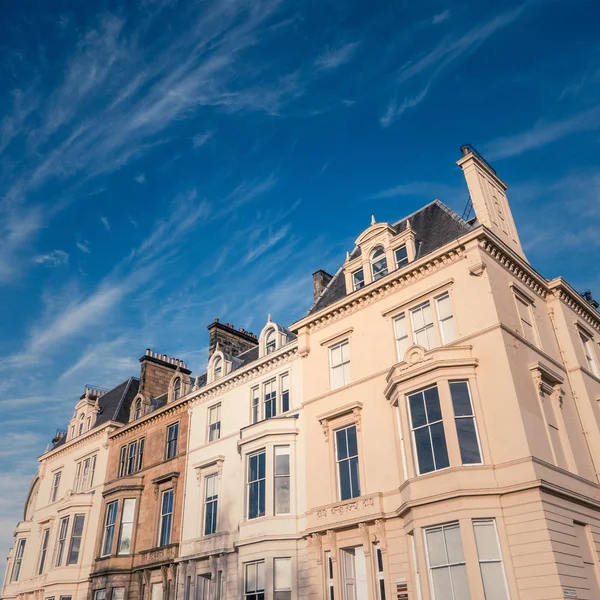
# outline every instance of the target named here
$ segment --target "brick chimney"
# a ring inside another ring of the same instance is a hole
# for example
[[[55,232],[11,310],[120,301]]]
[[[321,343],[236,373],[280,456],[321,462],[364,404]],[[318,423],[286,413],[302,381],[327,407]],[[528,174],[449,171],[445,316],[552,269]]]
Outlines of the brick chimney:
[[[329,283],[333,277],[333,276],[321,269],[313,273],[313,289],[314,301],[315,303],[323,291]]]
[[[221,323],[219,319],[215,318],[214,322],[207,327],[209,331],[209,360],[215,351],[218,343],[220,350],[231,356],[236,356],[258,345],[258,340],[256,335],[242,328],[236,329],[234,325],[229,323]]]
[[[144,356],[140,357],[141,369],[139,392],[149,397],[157,397],[167,392],[169,384],[175,372],[179,368],[180,373],[189,375],[191,371],[187,369],[187,364],[180,360],[170,357],[165,354],[160,354],[147,349]]]

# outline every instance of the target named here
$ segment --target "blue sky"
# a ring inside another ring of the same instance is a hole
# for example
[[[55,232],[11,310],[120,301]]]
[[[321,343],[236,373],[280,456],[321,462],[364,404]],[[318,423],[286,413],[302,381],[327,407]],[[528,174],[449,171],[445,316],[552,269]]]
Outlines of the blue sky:
[[[38,456],[57,428],[63,428],[85,383],[110,387],[139,372],[138,359],[147,347],[186,360],[197,373],[205,367],[208,325],[216,316],[258,333],[268,313],[284,324],[300,317],[312,301],[311,273],[321,267],[334,272],[370,219],[395,221],[437,197],[462,214],[468,195],[457,161],[460,143],[471,142],[489,159],[509,186],[509,197],[528,257],[545,277],[563,276],[578,289],[600,290],[597,256],[600,248],[600,174],[598,167],[600,124],[600,41],[597,35],[600,5],[592,1],[479,2],[329,2],[140,0],[132,3],[10,0],[0,2],[0,554],[6,554]]]

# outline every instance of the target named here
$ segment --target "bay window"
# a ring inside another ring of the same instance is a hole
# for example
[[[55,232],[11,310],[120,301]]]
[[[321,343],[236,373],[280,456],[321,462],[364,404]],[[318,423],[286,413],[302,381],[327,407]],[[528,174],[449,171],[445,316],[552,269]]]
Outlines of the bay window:
[[[57,545],[55,555],[55,567],[59,567],[62,563],[62,559],[66,542],[67,537],[67,533],[69,522],[69,517],[65,517],[60,520],[57,541]]]
[[[26,539],[22,538],[18,540],[16,547],[15,559],[14,562],[11,577],[11,582],[17,582],[19,578],[25,549],[26,545]]]
[[[274,504],[275,511],[275,515],[282,514],[290,514],[290,446],[276,446],[274,449],[274,490],[275,500]]]
[[[266,473],[266,451],[262,450],[248,456],[247,486],[248,508],[248,519],[254,519],[265,515]]]
[[[468,384],[466,381],[454,381],[449,383],[450,390],[455,418],[455,422],[461,457],[462,464],[478,464],[482,463],[476,424]]]
[[[114,501],[107,505],[105,518],[103,538],[101,556],[107,556],[111,554],[112,550],[118,505],[118,501]]]
[[[129,498],[123,500],[123,504],[121,517],[121,521],[117,554],[122,555],[130,554],[131,548],[136,500]]]
[[[496,526],[494,519],[473,520],[473,526],[482,581],[486,600],[509,600],[509,596],[500,547]]]
[[[264,561],[254,561],[256,562],[246,563],[244,577],[244,596],[245,600],[265,600],[265,576]]]
[[[81,545],[81,539],[82,539],[85,516],[86,515],[78,514],[74,516],[68,555],[66,564],[69,565],[77,564]]]

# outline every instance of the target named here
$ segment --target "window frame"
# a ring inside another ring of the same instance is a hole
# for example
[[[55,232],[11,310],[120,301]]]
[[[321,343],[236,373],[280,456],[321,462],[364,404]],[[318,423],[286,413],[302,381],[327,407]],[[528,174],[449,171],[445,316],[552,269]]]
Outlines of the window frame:
[[[267,467],[267,448],[262,448],[252,452],[247,455],[246,466],[247,471],[246,478],[246,521],[258,519],[266,516],[266,499]],[[256,485],[258,489],[256,515],[251,516],[251,507],[252,485]],[[250,479],[251,474],[250,461],[257,456],[257,479]],[[260,456],[263,455],[263,462],[264,474],[262,478],[260,475]],[[263,510],[262,515],[260,510],[261,504],[261,494]],[[262,484],[262,494],[261,491],[261,482]]]
[[[385,586],[386,582],[385,573],[385,567],[383,557],[383,552],[380,543],[378,542],[372,544],[373,549],[372,556],[374,564],[373,566],[373,570],[376,583],[376,592],[377,600],[386,600],[386,591]]]
[[[161,547],[171,544],[172,535],[174,510],[175,506],[174,505],[175,497],[173,488],[169,488],[162,491],[160,504],[158,540],[158,546]],[[168,493],[171,497],[171,505],[170,512],[164,512],[165,498]],[[163,543],[163,540],[166,522],[168,522],[168,540]]]
[[[20,577],[24,554],[26,548],[27,538],[22,537],[17,540],[15,556],[12,567],[11,572],[10,583],[17,583]]]
[[[141,418],[142,414],[142,402],[141,398],[138,398],[135,403],[134,408],[134,416],[133,420],[137,420]]]
[[[273,515],[276,516],[292,514],[292,495],[291,484],[292,486],[291,471],[292,464],[291,457],[291,445],[275,445],[273,448]],[[285,512],[278,509],[277,496],[277,481],[287,479],[288,483],[288,499],[287,499],[289,510]],[[283,455],[287,455],[288,459],[287,464],[287,473],[277,473],[277,455],[278,450],[283,451]]]
[[[177,457],[178,451],[178,447],[179,421],[175,421],[177,422],[172,423],[166,427],[165,446],[165,460],[169,460]],[[174,429],[175,433],[173,439],[169,440],[169,432]],[[171,455],[171,448],[173,444],[174,449]]]
[[[409,308],[411,329],[413,344],[422,346],[427,352],[439,346],[438,341],[440,339],[439,334],[436,330],[434,314],[434,310],[431,305],[431,300],[428,299]],[[422,318],[424,325],[417,328],[415,324],[415,316],[419,310],[422,314],[426,306],[429,310],[431,321],[425,323],[425,317]],[[428,347],[419,343],[417,336],[420,332],[425,332],[428,342]],[[433,340],[429,340],[429,331],[432,331]]]
[[[335,582],[334,563],[331,550],[328,550],[324,552],[325,580],[327,591],[327,596],[325,600],[335,600]]]
[[[244,563],[243,590],[244,596],[244,600],[265,600],[266,595],[266,577],[265,560],[261,559]],[[256,583],[256,587],[250,591],[248,589],[248,567],[254,567],[254,580]],[[259,572],[262,566],[262,589],[259,585],[261,577]]]
[[[393,322],[394,336],[397,358],[398,362],[403,362],[406,351],[412,344],[411,341],[411,333],[409,329],[408,319],[405,310],[393,317]],[[397,324],[401,320],[404,324],[404,335],[400,336],[398,334],[398,329]],[[406,346],[402,352],[400,351],[405,342]]]
[[[473,533],[475,540],[475,547],[482,584],[484,591],[484,595],[486,590],[485,585],[485,581],[481,567],[482,564],[500,564],[500,567],[504,583],[504,590],[506,594],[505,600],[510,600],[511,597],[506,572],[500,538],[498,531],[497,523],[495,518],[476,518],[471,521],[473,529]],[[478,525],[491,523],[494,529],[495,536],[499,557],[494,559],[481,559],[480,550],[478,543],[476,526]]]
[[[173,381],[173,403],[181,398],[182,386],[182,382],[181,377],[177,376]]]
[[[223,377],[223,360],[221,356],[216,356],[213,365],[213,378],[215,381]]]
[[[205,474],[204,478],[203,511],[202,526],[203,536],[213,535],[217,533],[218,521],[218,514],[220,478],[218,471]],[[208,493],[208,481],[214,479],[214,488],[215,494],[209,498]],[[211,531],[207,532],[207,528],[209,513],[209,504],[211,507]]]
[[[284,593],[285,595],[285,600],[291,600],[293,591],[293,564],[292,557],[281,557],[273,557],[273,599],[275,600],[279,600]],[[279,587],[277,572],[277,564],[283,564],[284,562],[289,564],[289,578],[290,576],[289,586],[285,586]]]
[[[450,399],[452,404],[455,429],[459,448],[459,453],[461,461],[461,466],[467,467],[471,466],[484,465],[484,460],[482,447],[473,400],[470,383],[468,379],[448,379],[447,382],[450,395]],[[456,425],[458,420],[463,420],[467,419],[472,419],[479,456],[479,462],[464,462],[461,445],[461,441],[458,428]],[[471,415],[463,415],[457,416],[452,393],[452,384],[462,384],[465,383],[471,410]]]
[[[126,476],[127,466],[128,445],[126,444],[121,446],[119,455],[118,472],[118,477],[120,478]]]
[[[453,342],[458,338],[458,333],[456,327],[456,321],[454,308],[449,291],[446,291],[434,297],[437,321],[439,340],[442,347]],[[453,339],[447,340],[445,339],[446,335],[442,324],[447,322],[451,322],[454,330],[454,335]],[[440,300],[447,300],[450,308],[450,315],[442,318],[440,311]]]
[[[541,343],[536,323],[534,311],[534,301],[518,289],[516,286],[512,286],[519,323],[519,328],[521,336],[531,344],[541,349]],[[529,339],[523,323],[524,321],[519,305],[523,305],[531,322],[530,323],[526,322],[531,329],[533,340]]]
[[[84,533],[85,521],[85,514],[75,514],[73,517],[73,523],[71,529],[71,533],[66,561],[65,565],[68,566],[73,565],[77,565],[78,563]],[[76,534],[76,527],[79,518],[81,522],[81,530],[78,536]],[[74,550],[74,546],[77,539],[79,540],[79,546]],[[73,553],[75,550],[75,556],[73,560]]]
[[[590,336],[579,327],[578,328],[578,334],[583,348],[584,356],[586,362],[585,366],[589,372],[591,372],[595,377],[600,378],[600,371],[597,364],[597,358],[594,349],[594,342],[593,337]]]
[[[122,556],[131,555],[131,550],[133,542],[134,528],[135,520],[136,502],[136,498],[123,498],[122,500],[120,520],[119,533],[117,543],[116,556]],[[126,507],[128,502],[132,502],[133,505],[131,517],[131,521],[125,521],[126,513]],[[123,551],[121,547],[123,542],[124,530],[128,536],[129,542],[129,548],[127,552]],[[130,531],[127,533],[127,528]]]
[[[357,269],[351,273],[352,289],[356,291],[366,286],[363,266],[362,268]],[[357,278],[358,274],[360,274],[360,278]]]
[[[207,408],[207,443],[210,443],[219,440],[221,436],[221,409],[223,403],[219,402]],[[217,419],[212,423],[212,415],[216,410]]]
[[[57,534],[57,541],[55,553],[54,567],[56,568],[61,566],[65,547],[68,536],[68,531],[70,520],[70,515],[60,518]],[[64,528],[62,527],[64,522]]]
[[[50,527],[43,529],[40,549],[40,553],[38,563],[38,576],[43,574],[44,572],[48,551],[50,535]]]
[[[271,327],[266,333],[265,336],[265,356],[275,352],[277,349],[277,336],[275,328]]]
[[[102,539],[101,543],[100,554],[101,557],[111,556],[112,552],[112,547],[114,543],[114,530],[116,526],[117,516],[119,505],[119,500],[114,500],[106,505]],[[115,518],[111,523],[109,520],[111,516]],[[112,508],[114,505],[114,513],[113,515]],[[110,540],[110,543],[106,543]]]
[[[250,391],[251,393],[250,400],[251,398],[251,423],[254,424],[259,422],[262,420],[261,415],[261,399],[260,386],[259,385],[252,387]]]
[[[360,455],[359,449],[358,430],[356,423],[349,423],[333,429],[334,445],[334,455],[336,463],[336,469],[337,493],[338,501],[352,500],[361,496]],[[341,464],[347,462],[349,466],[349,477],[351,494],[348,498],[343,498],[341,477]],[[340,460],[339,456],[338,433],[345,430],[346,447],[348,451],[348,455]],[[350,455],[347,430],[354,427],[356,440],[356,455]],[[356,483],[358,489],[358,493],[354,495],[353,493],[355,486],[352,481],[352,473],[351,462],[354,457],[356,460],[356,472],[358,479]]]
[[[286,372],[279,375],[279,385],[280,391],[279,395],[280,399],[280,414],[283,414],[289,412],[291,408],[290,400],[291,396],[290,385],[290,372]],[[287,387],[283,387],[286,385],[287,383]]]
[[[62,474],[62,470],[58,470],[60,471],[55,472],[53,478],[50,497],[50,503],[56,502]]]
[[[393,251],[394,261],[395,265],[395,269],[399,269],[409,264],[410,260],[408,254],[408,249],[406,243],[394,248]],[[404,250],[406,256],[400,261],[398,259],[398,253],[400,250]]]
[[[371,276],[372,282],[378,281],[388,275],[390,271],[389,268],[386,251],[383,245],[378,244],[369,251],[369,262],[371,270]],[[385,265],[376,273],[374,268],[377,263],[382,263]]]
[[[330,389],[333,390],[348,386],[352,381],[350,347],[349,338],[344,339],[328,347],[329,352],[330,374]],[[342,383],[338,385],[335,385],[335,375],[336,369],[340,369],[342,374]],[[340,350],[340,355],[341,361],[337,364],[334,365],[334,351],[339,348]],[[344,361],[344,347],[346,348],[347,354],[347,359]]]
[[[277,416],[277,402],[278,398],[277,387],[277,378],[272,378],[262,383],[263,395],[262,397],[263,401],[263,421]],[[269,407],[269,410],[266,408]]]

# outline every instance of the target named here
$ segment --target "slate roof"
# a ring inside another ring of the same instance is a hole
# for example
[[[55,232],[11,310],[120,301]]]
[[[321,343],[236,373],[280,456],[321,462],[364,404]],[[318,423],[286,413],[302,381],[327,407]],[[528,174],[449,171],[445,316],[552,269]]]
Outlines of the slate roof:
[[[131,377],[102,396],[98,400],[99,412],[92,430],[110,421],[114,421],[126,423],[128,420],[131,404],[138,391],[140,382],[138,378]],[[67,435],[63,435],[51,448],[53,450],[65,444]]]
[[[397,235],[406,229],[407,220],[410,220],[411,228],[415,231],[416,239],[416,259],[423,257],[475,228],[476,223],[467,223],[453,211],[439,200],[435,200],[422,208],[392,225]],[[343,268],[340,267],[321,295],[309,310],[307,314],[313,314],[332,304],[347,295]],[[355,258],[361,254],[360,248],[355,247],[351,254],[351,258]]]

